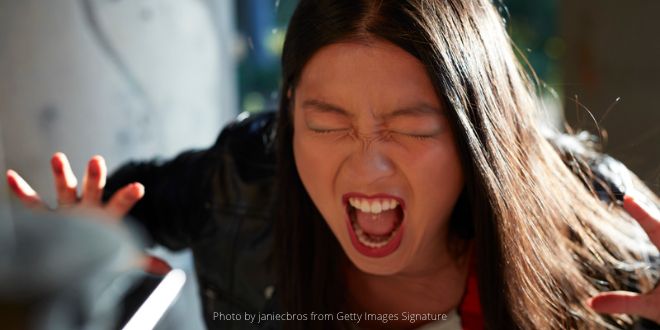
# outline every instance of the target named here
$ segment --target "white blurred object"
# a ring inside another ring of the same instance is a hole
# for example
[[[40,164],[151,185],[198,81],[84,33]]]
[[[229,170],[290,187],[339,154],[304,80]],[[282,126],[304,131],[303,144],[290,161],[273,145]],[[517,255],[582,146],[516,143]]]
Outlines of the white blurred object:
[[[114,225],[89,217],[19,210],[11,217],[0,216],[0,224],[13,229],[4,235],[12,239],[0,241],[0,298],[6,304],[29,306],[27,317],[32,324],[30,328],[47,330],[56,329],[109,329],[117,323],[123,296],[144,275],[137,262],[141,257],[139,237],[127,227]]]
[[[186,280],[186,276],[185,272],[179,269],[175,269],[168,273],[162,281],[154,291],[140,307],[123,328],[123,330],[140,330],[153,329],[163,315],[172,304],[178,296],[182,289]]]

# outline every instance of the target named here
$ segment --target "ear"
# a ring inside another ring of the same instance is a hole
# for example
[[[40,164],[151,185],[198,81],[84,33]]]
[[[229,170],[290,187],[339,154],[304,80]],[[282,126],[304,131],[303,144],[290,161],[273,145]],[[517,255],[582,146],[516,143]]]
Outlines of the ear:
[[[287,91],[287,99],[291,99],[291,98],[293,94],[292,89],[290,86]]]

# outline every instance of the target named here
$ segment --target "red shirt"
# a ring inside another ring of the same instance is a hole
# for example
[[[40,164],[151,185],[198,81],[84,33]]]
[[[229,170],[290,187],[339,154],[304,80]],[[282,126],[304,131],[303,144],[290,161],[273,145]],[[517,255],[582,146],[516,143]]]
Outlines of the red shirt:
[[[465,292],[458,310],[461,320],[462,326],[464,330],[483,330],[484,328],[483,312],[482,312],[478,290],[476,267],[476,259],[472,251],[470,258],[470,262],[466,288]]]

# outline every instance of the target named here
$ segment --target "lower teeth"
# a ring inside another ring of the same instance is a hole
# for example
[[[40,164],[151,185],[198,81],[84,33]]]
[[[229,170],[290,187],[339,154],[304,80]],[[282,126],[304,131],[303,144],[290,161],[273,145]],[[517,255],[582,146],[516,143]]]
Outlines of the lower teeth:
[[[359,226],[355,223],[353,223],[353,228],[359,241],[363,244],[369,247],[374,248],[379,248],[387,245],[392,238],[397,233],[398,229],[396,229],[388,235],[381,238],[375,240],[367,236]]]

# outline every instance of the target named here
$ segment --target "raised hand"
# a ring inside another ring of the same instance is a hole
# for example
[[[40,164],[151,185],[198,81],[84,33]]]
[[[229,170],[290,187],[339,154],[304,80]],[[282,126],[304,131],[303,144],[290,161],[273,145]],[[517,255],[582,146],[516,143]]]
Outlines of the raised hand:
[[[64,153],[58,152],[51,157],[51,164],[57,196],[57,209],[76,212],[92,213],[117,220],[122,219],[128,212],[144,195],[144,186],[139,183],[132,183],[125,186],[116,192],[106,204],[101,201],[106,181],[107,169],[104,159],[100,156],[95,156],[90,159],[84,176],[80,196],[77,190],[78,182]],[[30,186],[19,174],[12,170],[8,170],[6,174],[8,183],[13,193],[29,208],[40,210],[48,210],[47,206]]]
[[[656,286],[652,291],[644,294],[622,291],[613,291],[601,293],[591,298],[588,303],[596,312],[609,314],[616,313],[628,314],[640,316],[660,324],[660,286]],[[624,207],[629,214],[638,221],[640,225],[648,235],[652,243],[660,250],[660,213],[655,205],[647,205],[635,199],[627,194],[624,198]]]

